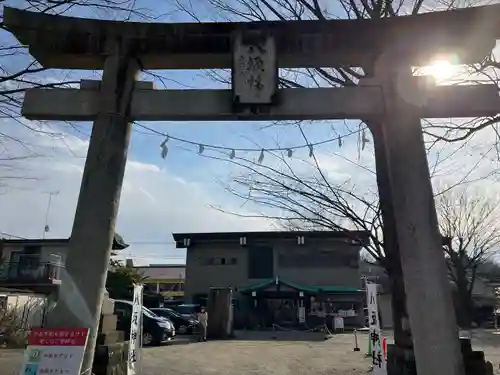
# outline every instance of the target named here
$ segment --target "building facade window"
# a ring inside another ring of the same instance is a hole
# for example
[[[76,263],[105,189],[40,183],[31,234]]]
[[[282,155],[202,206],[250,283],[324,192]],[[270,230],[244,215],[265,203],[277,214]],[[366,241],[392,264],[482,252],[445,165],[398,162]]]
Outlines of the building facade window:
[[[268,279],[274,277],[274,253],[272,247],[264,246],[256,246],[247,248],[248,262],[248,266],[247,271],[249,279]]]
[[[218,265],[216,266],[225,265],[235,265],[238,263],[236,257],[227,258],[225,257],[208,257],[210,258],[206,258],[203,262],[204,265]]]
[[[203,264],[208,266],[209,265],[214,265],[215,261],[215,258],[214,257],[211,257],[207,258],[203,260]]]
[[[279,252],[278,257],[279,266],[286,268],[313,268],[336,267],[340,267],[359,268],[359,263],[358,254],[355,252],[340,252],[333,249],[304,248],[302,249],[287,249]]]

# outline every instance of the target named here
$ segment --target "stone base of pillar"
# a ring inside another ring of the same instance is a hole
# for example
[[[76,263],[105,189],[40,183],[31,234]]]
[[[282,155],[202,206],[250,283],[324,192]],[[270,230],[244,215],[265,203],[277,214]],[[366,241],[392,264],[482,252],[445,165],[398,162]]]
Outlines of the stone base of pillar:
[[[101,333],[98,335],[97,342],[98,345],[107,345],[122,342],[126,341],[125,340],[125,336],[123,331],[116,331],[116,330],[111,332],[105,333]]]
[[[103,303],[101,311],[101,316],[99,328],[99,332],[97,344],[100,345],[107,345],[125,341],[124,332],[116,330],[117,324],[117,317],[114,313],[114,301],[109,298],[109,293],[105,291],[103,299]]]
[[[95,353],[92,371],[93,375],[126,375],[127,371],[128,348],[129,346],[128,342],[121,342],[107,345],[97,345]]]
[[[460,338],[460,340],[466,375],[493,375],[493,367],[491,363],[486,361],[483,351],[473,351],[470,338]]]
[[[402,349],[393,344],[389,344],[387,350],[387,375],[416,375],[417,373],[415,360],[412,352],[406,349]],[[475,351],[472,349],[471,340],[468,338],[460,338],[460,344],[463,357],[466,375],[493,375],[493,365],[485,359],[483,351]]]
[[[405,349],[399,347],[394,344],[387,344],[387,375],[416,375],[416,365],[414,356],[412,350]]]
[[[125,375],[127,371],[128,347],[128,341],[125,342],[124,332],[116,330],[117,322],[117,317],[114,313],[114,301],[110,299],[107,290],[104,295],[99,328],[99,332],[92,370],[94,375]]]

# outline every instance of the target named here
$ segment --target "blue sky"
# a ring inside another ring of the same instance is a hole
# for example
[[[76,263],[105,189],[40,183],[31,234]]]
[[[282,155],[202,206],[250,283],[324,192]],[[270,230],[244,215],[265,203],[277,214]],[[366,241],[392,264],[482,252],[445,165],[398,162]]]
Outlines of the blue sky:
[[[182,260],[182,252],[172,250],[171,231],[215,231],[257,229],[269,229],[271,225],[264,220],[253,220],[251,224],[224,214],[224,220],[213,220],[212,216],[223,216],[210,209],[211,204],[226,208],[233,207],[236,212],[242,204],[224,191],[218,181],[228,180],[229,167],[221,162],[197,156],[197,147],[172,140],[168,143],[170,151],[166,161],[160,158],[160,143],[164,140],[161,136],[144,134],[145,130],[135,127],[128,159],[140,164],[141,168],[158,168],[154,178],[159,180],[154,188],[159,191],[153,199],[162,199],[161,192],[163,187],[166,195],[178,193],[179,187],[173,192],[160,184],[169,183],[162,179],[164,173],[192,187],[194,196],[202,191],[203,198],[190,210],[188,217],[181,225],[171,225],[169,221],[179,221],[168,216],[165,225],[156,222],[153,229],[142,226],[143,220],[126,215],[127,195],[123,196],[117,230],[132,244],[129,253],[141,261],[158,260],[164,262]],[[51,230],[46,237],[69,237],[80,176],[76,173],[60,173],[67,168],[81,168],[86,150],[86,142],[90,133],[90,124],[79,123],[76,130],[67,124],[55,123],[29,123],[33,127],[41,126],[43,131],[59,134],[51,137],[21,128],[18,124],[6,120],[4,126],[9,129],[9,134],[30,142],[31,150],[44,156],[27,162],[23,160],[23,172],[36,178],[36,182],[15,183],[20,189],[8,188],[0,197],[4,207],[9,203],[16,206],[32,200],[37,202],[28,213],[21,209],[15,218],[12,214],[0,216],[0,231],[22,237],[36,237],[42,234],[50,191],[60,191],[52,199],[48,217]],[[235,148],[260,148],[297,146],[305,143],[296,127],[283,125],[268,128],[269,123],[247,122],[214,122],[160,123],[143,124],[157,131],[190,141]],[[168,88],[207,88],[224,87],[207,77],[203,71],[162,71],[162,76],[166,78]],[[98,78],[100,73],[75,71],[70,72],[53,70],[38,76],[42,80],[77,80],[83,78]],[[330,124],[317,122],[306,126],[308,136],[312,142],[325,140],[336,135]],[[68,14],[75,16],[117,18],[122,16],[74,8]],[[26,55],[7,59],[2,64],[12,71],[27,64],[31,57]],[[180,13],[171,13],[168,7],[159,8],[155,1],[155,12],[170,14],[168,21],[189,21],[188,17]],[[0,35],[2,43],[11,45],[16,42],[11,35],[4,32]],[[195,225],[189,216],[200,216],[200,212],[208,212],[206,219]],[[260,151],[244,153],[238,151],[236,155],[258,158]],[[296,151],[297,156],[307,157],[308,148]],[[26,151],[11,144],[10,149],[21,154]],[[183,199],[190,201],[189,190]],[[158,88],[164,88],[160,82],[154,82]],[[148,6],[147,2],[136,6]],[[134,206],[131,211],[138,213]],[[18,6],[18,1],[10,4]],[[148,213],[140,212],[141,217]],[[211,154],[208,147],[205,152]],[[331,143],[337,147],[336,141]]]
[[[198,147],[169,139],[169,154],[164,161],[160,156],[160,144],[163,140],[163,136],[147,134],[146,130],[136,126],[132,139],[117,229],[132,246],[123,253],[142,263],[183,262],[184,251],[173,249],[171,232],[235,231],[272,229],[276,225],[264,219],[243,219],[218,212],[210,207],[219,206],[228,211],[252,214],[260,213],[262,208],[243,202],[222,189],[232,175],[245,172],[229,164],[197,155]],[[41,123],[24,121],[26,125],[37,128],[38,132],[31,131],[10,119],[2,119],[0,127],[7,135],[22,139],[29,145],[29,152],[36,152],[39,157],[15,163],[14,171],[1,172],[29,176],[29,180],[15,181],[4,187],[0,187],[0,231],[22,237],[38,237],[42,235],[48,207],[49,192],[59,191],[53,197],[48,211],[49,237],[69,237],[91,125],[79,123],[76,129],[64,123]],[[257,159],[261,148],[290,147],[305,144],[297,126],[252,122],[196,122],[176,123],[157,122],[143,124],[156,131],[192,142],[234,148],[256,148],[255,152],[242,153],[237,151],[237,155]],[[342,149],[335,141],[315,148],[315,155],[331,179],[338,182],[347,181],[366,192],[374,192],[375,176],[364,168],[373,169],[373,152],[371,142],[364,151],[358,148],[359,134],[344,137]],[[460,149],[461,144],[446,146],[440,155],[455,154],[454,159],[443,164],[442,168],[452,171],[452,175],[439,179],[438,184],[448,184],[460,179],[487,152],[491,151],[492,133],[484,131],[465,149]],[[345,135],[358,126],[357,122],[304,122],[303,127],[311,143],[318,142]],[[216,84],[201,71],[161,71],[162,76],[167,78],[167,88],[214,88],[223,86]],[[167,2],[139,1],[135,7],[154,9],[155,14],[166,14],[159,21],[190,21],[189,17],[168,7]],[[75,71],[50,71],[36,77],[41,80],[77,80],[83,78],[99,79],[99,73]],[[114,19],[121,19],[124,15],[73,8],[70,15]],[[1,64],[12,72],[28,63],[30,56],[2,58]],[[294,152],[293,162],[307,176],[308,147]],[[6,145],[9,155],[24,155],[28,150],[15,142]],[[477,168],[467,178],[486,175],[493,165],[487,162],[485,167]],[[195,10],[207,20],[214,14],[203,8],[201,1]],[[4,45],[16,42],[4,31],[0,31],[0,42]],[[279,163],[267,153],[263,163]],[[221,155],[208,147],[204,150],[206,155]],[[19,6],[20,1],[9,1],[10,5]],[[435,152],[430,157],[431,163],[438,157]],[[488,186],[496,182],[496,178],[487,181]],[[157,88],[163,88],[160,82],[155,82]]]

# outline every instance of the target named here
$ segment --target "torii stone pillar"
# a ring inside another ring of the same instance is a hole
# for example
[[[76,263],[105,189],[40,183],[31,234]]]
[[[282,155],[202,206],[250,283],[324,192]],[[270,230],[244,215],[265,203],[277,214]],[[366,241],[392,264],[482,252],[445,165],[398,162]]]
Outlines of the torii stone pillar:
[[[99,93],[99,111],[94,121],[69,245],[70,254],[67,258],[60,291],[62,295],[55,307],[48,316],[47,327],[90,327],[90,333],[82,366],[82,373],[89,375],[91,372],[97,337],[103,297],[112,245],[115,232],[115,226],[124,175],[131,132],[131,124],[129,120],[129,113],[138,65],[135,59],[130,58],[126,47],[112,40],[108,50]],[[75,306],[70,305],[75,298],[82,298],[90,311],[75,311]],[[71,296],[71,292],[81,294]]]
[[[418,93],[409,63],[399,61],[397,51],[382,54],[375,64],[375,77],[365,80],[382,88],[385,105],[385,115],[382,119],[378,142],[382,142],[385,146],[386,160],[392,193],[396,229],[404,278],[410,324],[412,333],[417,370],[418,374],[439,374],[464,375],[463,361],[459,345],[457,324],[445,260],[441,247],[441,240],[420,119],[419,108],[427,100]]]

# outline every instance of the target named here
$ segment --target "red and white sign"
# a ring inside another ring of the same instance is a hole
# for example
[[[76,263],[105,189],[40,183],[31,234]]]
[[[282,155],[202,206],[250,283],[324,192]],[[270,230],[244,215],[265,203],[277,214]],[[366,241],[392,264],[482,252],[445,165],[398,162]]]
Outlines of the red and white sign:
[[[88,328],[77,328],[73,329],[63,328],[48,329],[44,328],[36,328],[32,330],[28,339],[28,346],[25,352],[23,364],[19,375],[79,375],[81,368],[84,352],[88,337]]]

